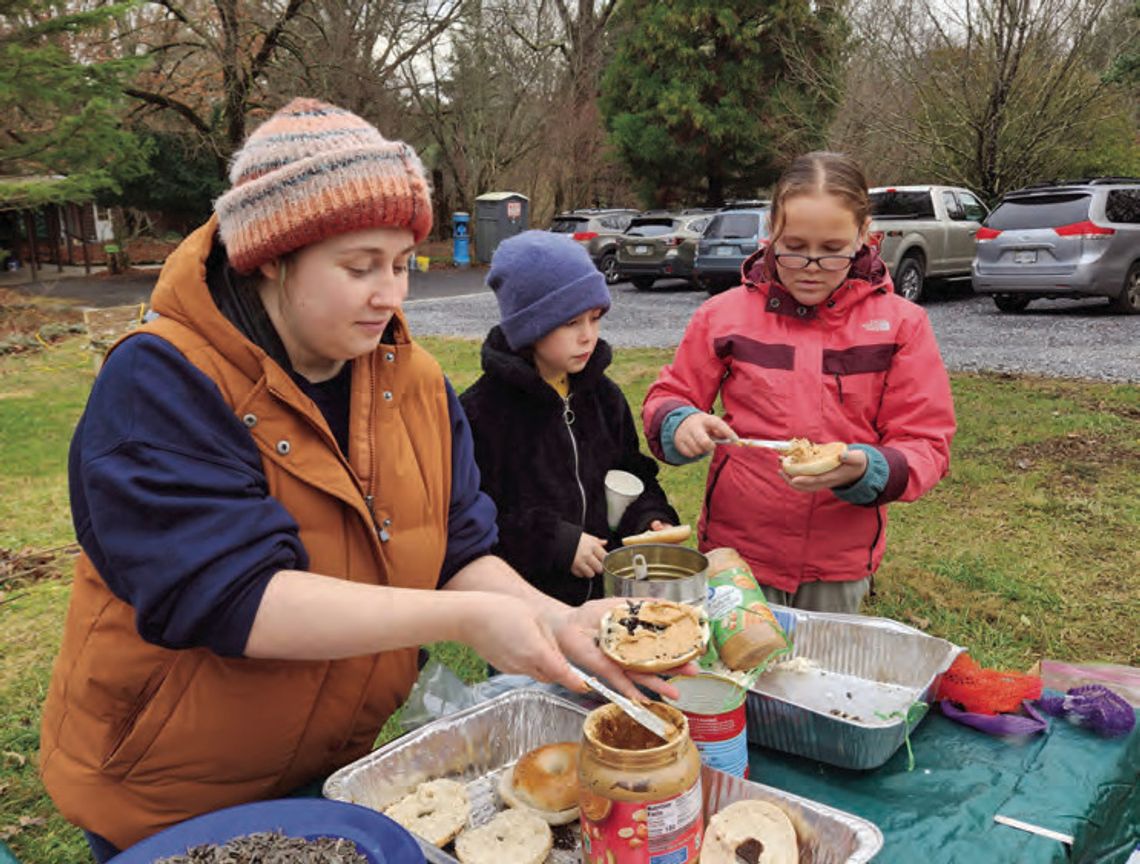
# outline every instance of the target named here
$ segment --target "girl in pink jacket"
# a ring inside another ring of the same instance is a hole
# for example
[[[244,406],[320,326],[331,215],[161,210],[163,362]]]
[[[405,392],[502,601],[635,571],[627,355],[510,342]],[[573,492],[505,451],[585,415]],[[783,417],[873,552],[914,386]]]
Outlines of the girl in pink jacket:
[[[922,309],[896,295],[884,264],[867,241],[871,214],[866,181],[856,162],[839,153],[815,152],[797,158],[778,181],[770,208],[770,243],[743,263],[743,284],[704,303],[691,319],[671,365],[664,366],[643,403],[642,420],[652,451],[667,463],[684,464],[712,453],[699,527],[699,548],[734,547],[748,562],[771,602],[818,611],[857,612],[884,552],[888,502],[916,500],[946,475],[955,422],[949,383],[929,321]],[[716,444],[734,437],[848,442],[848,449],[839,468],[813,477],[783,475],[776,451]],[[719,395],[724,417],[710,413]]]

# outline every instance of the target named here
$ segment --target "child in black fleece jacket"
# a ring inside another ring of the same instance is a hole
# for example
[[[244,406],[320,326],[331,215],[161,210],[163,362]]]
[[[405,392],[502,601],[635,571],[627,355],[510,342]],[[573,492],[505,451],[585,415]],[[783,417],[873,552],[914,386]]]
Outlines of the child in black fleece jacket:
[[[505,241],[496,249],[487,281],[500,303],[501,320],[482,344],[482,377],[459,398],[472,428],[483,489],[498,507],[499,546],[494,550],[540,590],[573,606],[602,596],[602,563],[606,551],[618,547],[620,537],[677,524],[678,518],[657,481],[656,461],[642,453],[631,411],[622,391],[604,374],[613,357],[609,345],[598,338],[599,321],[612,302],[603,276],[596,270],[587,252],[570,238],[542,231],[528,231]],[[611,468],[630,472],[641,479],[646,490],[629,506],[613,533],[607,525],[604,479]]]

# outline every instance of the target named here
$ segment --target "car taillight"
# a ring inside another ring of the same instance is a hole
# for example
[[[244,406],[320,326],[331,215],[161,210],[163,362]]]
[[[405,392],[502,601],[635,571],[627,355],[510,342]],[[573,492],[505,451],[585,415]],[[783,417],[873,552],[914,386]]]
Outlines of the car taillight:
[[[976,233],[975,237],[976,241],[981,242],[992,240],[997,238],[1003,232],[987,227],[980,227]]]
[[[1063,226],[1055,227],[1053,230],[1057,235],[1065,237],[1107,237],[1115,234],[1115,229],[1106,227],[1099,226],[1090,221],[1084,221]]]
[[[667,247],[675,247],[681,245],[684,239],[680,237],[670,237],[665,239],[664,244]]]
[[[586,241],[594,239],[598,236],[597,232],[588,231],[574,232],[571,238],[576,241]]]

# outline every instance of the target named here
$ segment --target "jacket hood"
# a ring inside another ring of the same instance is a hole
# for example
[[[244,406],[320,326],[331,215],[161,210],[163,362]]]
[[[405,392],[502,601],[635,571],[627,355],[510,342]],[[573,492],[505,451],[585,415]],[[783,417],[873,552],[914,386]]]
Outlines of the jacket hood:
[[[490,331],[482,346],[481,355],[482,368],[486,374],[497,379],[522,392],[539,399],[551,399],[560,404],[557,393],[543,379],[534,365],[525,357],[510,348],[501,327],[496,325]],[[599,339],[593,352],[582,372],[570,374],[571,392],[583,392],[594,388],[603,377],[606,370],[612,361],[612,350],[606,341]]]
[[[856,299],[876,291],[893,294],[893,284],[886,266],[875,248],[865,243],[857,252],[847,278],[831,296],[839,301],[841,293],[847,298]],[[787,293],[779,280],[772,245],[766,244],[746,259],[742,265],[742,279],[745,286],[752,289],[768,287],[770,291],[774,289],[783,295]]]

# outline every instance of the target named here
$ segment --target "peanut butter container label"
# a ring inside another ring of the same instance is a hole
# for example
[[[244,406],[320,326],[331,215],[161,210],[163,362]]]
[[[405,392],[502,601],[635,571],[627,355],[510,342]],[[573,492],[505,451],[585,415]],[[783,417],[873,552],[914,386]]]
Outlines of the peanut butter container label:
[[[658,802],[622,802],[600,797],[583,790],[580,804],[582,848],[582,864],[697,864],[704,828],[702,812],[702,791],[699,781],[687,791],[677,796]]]
[[[788,647],[787,638],[748,567],[730,567],[709,576],[706,612],[710,621],[711,647],[708,658],[714,648],[721,660],[731,669],[751,668],[761,664]]]

